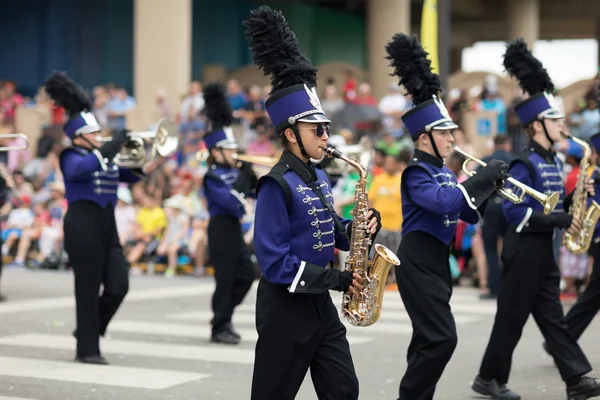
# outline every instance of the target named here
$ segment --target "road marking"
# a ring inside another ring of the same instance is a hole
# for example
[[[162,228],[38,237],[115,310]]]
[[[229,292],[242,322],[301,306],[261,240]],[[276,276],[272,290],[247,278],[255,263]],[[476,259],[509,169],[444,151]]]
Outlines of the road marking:
[[[164,317],[168,319],[192,321],[209,322],[213,315],[211,311],[193,311],[191,312],[186,312],[169,314]],[[386,310],[384,305],[384,308],[378,321],[395,322],[411,322],[410,318],[406,312],[402,311],[396,311]],[[255,324],[255,316],[251,314],[237,313],[233,317],[233,323],[248,324]],[[455,322],[458,324],[469,323],[481,320],[481,318],[476,316],[454,315]]]
[[[36,400],[34,399],[18,397],[14,397],[0,396],[0,400]]]
[[[246,349],[225,347],[221,345],[194,345],[164,344],[148,342],[110,339],[101,340],[101,351],[106,354],[120,354],[136,356],[177,359],[208,361],[241,364],[254,364],[254,350]],[[55,335],[30,333],[3,337],[0,338],[0,345],[7,345],[64,350],[70,350],[76,347],[75,339],[70,335],[61,336]]]
[[[177,337],[207,338],[210,333],[210,328],[192,325],[154,322],[125,320],[114,320],[109,327],[109,332],[133,333],[164,336]],[[255,329],[243,328],[236,328],[236,331],[241,335],[242,341],[254,343],[258,340],[258,335]],[[372,341],[373,337],[364,337],[348,336],[347,338],[350,344],[360,344]]]
[[[169,298],[199,296],[212,293],[215,288],[211,285],[194,285],[194,286],[162,288],[134,291],[127,294],[124,303],[152,300],[168,299]],[[56,297],[19,301],[0,304],[0,314],[8,314],[32,311],[40,311],[75,307],[74,296],[66,296],[64,297]]]
[[[96,365],[82,364],[71,361],[54,361],[0,356],[0,375],[27,378],[32,378],[65,381],[81,383],[127,387],[144,389],[161,390],[186,383],[210,377],[208,374],[204,374],[154,369],[146,369],[107,365]]]

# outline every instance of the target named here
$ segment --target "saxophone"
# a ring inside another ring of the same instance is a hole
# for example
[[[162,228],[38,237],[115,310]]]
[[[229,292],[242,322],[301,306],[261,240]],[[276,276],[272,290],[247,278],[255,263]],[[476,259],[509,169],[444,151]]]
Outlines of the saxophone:
[[[590,157],[592,152],[590,146],[584,141],[574,137],[567,137],[583,147],[584,151],[584,156],[580,162],[578,178],[577,184],[573,194],[572,204],[568,213],[582,222],[582,227],[579,231],[572,233],[567,231],[564,235],[563,240],[563,244],[570,253],[577,254],[582,254],[586,253],[591,244],[596,224],[600,216],[600,206],[596,201],[592,200],[591,205],[587,208],[587,202],[588,194],[585,186],[588,180],[588,170]]]
[[[337,158],[347,163],[359,172],[359,180],[355,188],[353,218],[349,255],[345,264],[345,270],[357,274],[363,278],[364,289],[357,295],[352,295],[348,293],[343,294],[341,315],[352,325],[363,327],[374,324],[379,318],[388,274],[392,265],[399,265],[400,261],[394,253],[384,246],[379,244],[375,244],[375,254],[373,261],[369,260],[369,252],[371,244],[371,236],[367,231],[368,221],[367,170],[359,161],[344,156],[338,150],[328,147],[324,149],[327,156]]]

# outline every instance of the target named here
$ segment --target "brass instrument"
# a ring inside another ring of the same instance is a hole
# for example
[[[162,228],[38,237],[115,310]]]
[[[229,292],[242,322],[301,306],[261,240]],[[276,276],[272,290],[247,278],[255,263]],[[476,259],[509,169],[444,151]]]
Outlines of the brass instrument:
[[[125,143],[122,148],[113,161],[115,165],[128,168],[141,168],[148,163],[152,161],[158,155],[163,157],[167,157],[177,150],[179,141],[178,138],[178,125],[164,117],[158,121],[157,128],[153,131],[133,132],[129,133],[130,140]],[[103,142],[112,140],[112,137],[104,137],[100,136],[96,140]]]
[[[277,156],[271,157],[263,156],[259,156],[244,154],[240,154],[236,152],[233,155],[234,160],[241,162],[246,162],[248,163],[266,167],[273,167],[279,160],[281,154],[279,152]],[[206,149],[202,149],[196,153],[196,159],[199,161],[205,161],[211,153]]]
[[[579,231],[573,233],[566,231],[563,238],[563,244],[570,253],[577,254],[582,254],[586,253],[590,246],[592,241],[594,232],[597,222],[600,217],[600,205],[593,200],[588,208],[587,203],[588,194],[585,186],[588,180],[588,174],[589,162],[592,152],[591,147],[584,141],[569,135],[563,135],[584,148],[584,156],[580,162],[578,180],[573,194],[571,206],[568,213],[583,223]]]
[[[361,276],[364,280],[364,289],[357,295],[344,293],[342,303],[342,315],[353,326],[365,327],[373,324],[380,318],[384,292],[389,271],[392,266],[400,265],[399,259],[391,250],[380,244],[375,245],[375,255],[373,260],[369,260],[369,252],[371,244],[370,234],[367,230],[368,223],[367,168],[357,160],[346,157],[331,147],[326,147],[324,150],[327,156],[337,158],[347,163],[358,171],[359,177],[356,187],[354,197],[355,204],[354,208],[350,247],[350,252],[345,264],[345,269]]]
[[[514,187],[520,189],[520,193],[519,195],[512,190],[502,187],[497,188],[498,194],[516,204],[522,203],[526,194],[532,197],[543,205],[544,213],[546,215],[551,213],[557,205],[560,199],[560,195],[557,191],[547,195],[536,190],[522,183],[511,177],[506,180],[511,183]],[[467,165],[470,161],[473,161],[484,167],[488,164],[470,155],[459,148],[455,146],[454,150],[466,158],[462,168],[467,175],[472,177],[477,172],[468,170]]]
[[[6,134],[0,134],[0,139],[20,138],[24,140],[25,143],[21,145],[15,146],[3,146],[5,147],[0,146],[0,152],[7,151],[15,151],[24,150],[28,149],[29,145],[28,137],[23,133],[8,133]]]
[[[367,136],[363,136],[357,144],[341,146],[335,148],[342,153],[359,161],[364,165],[369,165],[374,155],[374,150],[372,140]],[[350,171],[352,167],[338,159],[334,159],[326,168],[327,172],[331,175],[341,176]]]

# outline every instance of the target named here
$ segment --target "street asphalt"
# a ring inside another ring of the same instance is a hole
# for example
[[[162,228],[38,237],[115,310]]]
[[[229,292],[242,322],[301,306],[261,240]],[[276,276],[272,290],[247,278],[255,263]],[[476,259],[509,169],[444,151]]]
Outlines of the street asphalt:
[[[254,327],[254,304],[256,284],[244,303],[235,313],[233,323],[244,339],[239,346],[216,345],[209,342],[210,303],[213,284],[212,278],[145,276],[132,276],[130,291],[101,344],[103,354],[110,361],[110,366],[89,366],[73,362],[75,341],[71,335],[74,325],[73,279],[69,272],[8,269],[3,272],[1,290],[8,300],[0,305],[0,400],[176,400],[249,399],[256,334]],[[359,380],[361,400],[397,399],[399,383],[406,366],[405,356],[412,330],[397,290],[385,293],[382,316],[374,326],[362,328],[348,327],[348,335]],[[482,399],[471,391],[470,386],[477,372],[493,324],[495,301],[479,300],[477,289],[462,287],[455,289],[452,305],[459,330],[459,345],[437,388],[435,400]],[[543,338],[531,318],[515,352],[509,387],[521,394],[524,400],[566,400],[564,387],[552,360],[542,349]],[[594,321],[580,342],[592,365],[600,369],[600,322]],[[297,399],[312,400],[316,398],[308,373]],[[333,294],[337,305],[341,296]]]

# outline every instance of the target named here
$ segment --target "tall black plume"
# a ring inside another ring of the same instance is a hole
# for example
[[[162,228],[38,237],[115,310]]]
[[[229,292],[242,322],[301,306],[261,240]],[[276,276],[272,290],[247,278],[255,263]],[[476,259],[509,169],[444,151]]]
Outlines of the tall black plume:
[[[428,54],[419,42],[416,36],[397,33],[386,46],[387,55],[386,59],[391,61],[390,65],[394,67],[394,75],[400,78],[400,84],[412,95],[414,106],[426,101],[431,100],[434,95],[439,97],[442,90],[442,86],[441,81],[438,75],[432,72],[431,67],[431,61],[427,58]]]
[[[53,72],[51,76],[44,82],[44,86],[47,93],[57,105],[62,106],[70,116],[75,115],[83,111],[92,111],[92,105],[90,100],[84,92],[81,86],[69,78],[65,73],[59,72]]]
[[[229,126],[233,123],[232,109],[227,99],[225,89],[222,84],[212,83],[205,86],[203,93],[205,104],[204,112],[210,124],[210,131]]]
[[[534,57],[532,53],[528,50],[527,45],[522,38],[518,38],[508,43],[504,57],[504,66],[507,72],[518,80],[521,88],[530,95],[534,95],[546,91],[551,94],[554,92],[554,86],[546,70],[540,61]]]
[[[264,75],[271,77],[272,91],[276,92],[282,89],[298,84],[306,84],[310,86],[316,86],[317,70],[305,56],[301,53],[299,44],[296,35],[290,28],[287,21],[281,12],[274,10],[267,6],[261,6],[251,12],[249,17],[242,23],[246,28],[245,34],[249,42],[255,63],[263,71]]]

